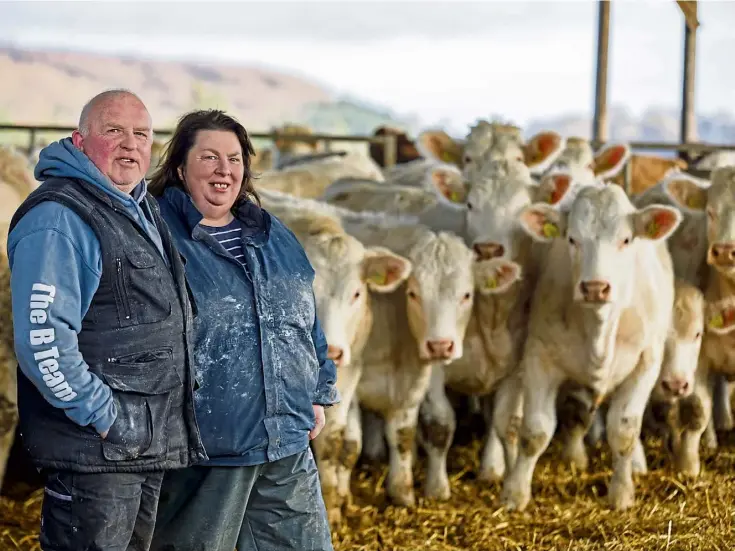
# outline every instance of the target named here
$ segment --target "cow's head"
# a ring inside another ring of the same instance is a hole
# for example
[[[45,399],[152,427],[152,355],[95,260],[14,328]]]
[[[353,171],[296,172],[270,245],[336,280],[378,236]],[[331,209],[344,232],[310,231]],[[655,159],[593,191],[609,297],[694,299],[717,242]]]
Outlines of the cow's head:
[[[695,286],[677,278],[675,288],[675,296],[672,314],[672,320],[666,340],[662,365],[655,393],[661,399],[669,401],[689,396],[693,390],[704,328],[705,304],[702,292]]]
[[[630,304],[634,283],[631,279],[635,273],[636,249],[642,241],[659,242],[667,240],[680,224],[681,214],[673,206],[653,205],[636,210],[620,186],[598,187],[586,187],[580,190],[573,202],[568,213],[556,210],[550,205],[537,203],[525,209],[521,216],[521,223],[530,236],[540,242],[550,242],[555,239],[563,239],[567,241],[572,271],[573,300],[588,307],[605,310],[614,305],[625,307]]]

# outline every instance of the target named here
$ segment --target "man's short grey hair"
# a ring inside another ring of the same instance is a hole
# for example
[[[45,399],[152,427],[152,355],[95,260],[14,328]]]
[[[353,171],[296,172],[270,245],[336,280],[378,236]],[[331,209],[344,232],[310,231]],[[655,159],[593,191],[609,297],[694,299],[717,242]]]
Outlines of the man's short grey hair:
[[[143,104],[143,102],[139,96],[130,90],[121,88],[104,91],[96,95],[87,102],[82,109],[79,120],[78,129],[82,136],[87,136],[89,132],[90,115],[95,107],[101,102],[108,99],[120,96],[127,95],[133,96]]]

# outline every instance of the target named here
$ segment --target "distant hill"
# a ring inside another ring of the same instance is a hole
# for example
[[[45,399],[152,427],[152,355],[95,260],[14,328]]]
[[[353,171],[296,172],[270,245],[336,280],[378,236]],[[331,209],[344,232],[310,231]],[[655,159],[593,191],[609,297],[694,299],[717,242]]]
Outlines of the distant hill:
[[[248,128],[266,129],[272,121],[296,116],[305,104],[328,101],[332,95],[321,86],[297,77],[252,67],[208,66],[178,62],[154,61],[80,53],[33,51],[2,47],[0,51],[0,74],[4,76],[0,89],[0,120],[21,124],[75,124],[81,107],[88,98],[103,89],[124,86],[138,93],[147,104],[157,127],[170,127],[184,111],[199,107],[217,107],[232,110]]]
[[[172,61],[146,60],[120,56],[101,55],[79,52],[33,50],[10,47],[0,47],[0,75],[4,76],[0,90],[0,123],[74,126],[84,102],[100,90],[117,87],[128,88],[139,94],[149,108],[156,128],[172,128],[183,113],[194,108],[215,107],[225,109],[232,113],[252,131],[266,131],[276,125],[291,121],[307,124],[317,132],[330,133],[369,134],[379,125],[389,123],[403,126],[399,116],[381,107],[368,106],[350,98],[337,97],[325,87],[303,78],[272,70],[246,66],[210,65]],[[3,133],[3,140],[24,143],[26,138],[18,133]]]

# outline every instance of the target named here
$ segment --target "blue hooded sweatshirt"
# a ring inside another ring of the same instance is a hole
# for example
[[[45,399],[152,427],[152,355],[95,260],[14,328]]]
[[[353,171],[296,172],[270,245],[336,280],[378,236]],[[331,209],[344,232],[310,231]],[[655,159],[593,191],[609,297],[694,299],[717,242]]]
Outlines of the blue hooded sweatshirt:
[[[35,206],[23,216],[8,237],[7,249],[10,268],[15,350],[21,371],[31,381],[50,404],[63,410],[72,421],[82,426],[92,425],[99,434],[107,431],[115,421],[116,411],[110,388],[98,377],[90,372],[78,348],[77,335],[100,281],[102,270],[101,246],[93,230],[72,209],[52,201],[46,201]],[[97,187],[121,203],[156,244],[163,258],[167,260],[157,228],[146,216],[147,206],[141,204],[147,192],[147,184],[143,179],[130,195],[121,192],[107,179],[83,152],[75,147],[69,137],[44,147],[35,170],[35,178],[41,182],[56,177],[82,180]],[[38,283],[55,287],[56,292],[47,310],[48,322],[54,330],[59,355],[57,368],[74,392],[59,399],[47,385],[34,357],[38,343],[30,343],[29,335],[34,326],[30,320],[33,285]]]

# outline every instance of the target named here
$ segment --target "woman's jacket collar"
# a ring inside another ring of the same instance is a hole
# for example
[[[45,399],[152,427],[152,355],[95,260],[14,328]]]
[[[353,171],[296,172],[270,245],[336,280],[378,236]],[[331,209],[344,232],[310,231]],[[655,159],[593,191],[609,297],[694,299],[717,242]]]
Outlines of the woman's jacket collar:
[[[250,245],[261,246],[267,242],[269,238],[272,221],[270,214],[252,201],[242,199],[235,203],[234,216],[244,225],[243,236]],[[178,187],[169,187],[164,192],[163,197],[186,224],[192,239],[202,229],[197,227],[204,217],[196,207],[188,194]]]

